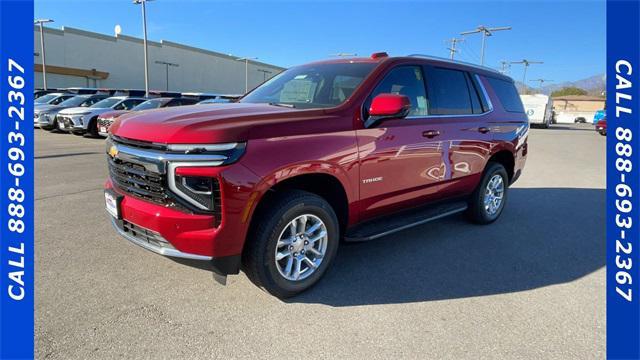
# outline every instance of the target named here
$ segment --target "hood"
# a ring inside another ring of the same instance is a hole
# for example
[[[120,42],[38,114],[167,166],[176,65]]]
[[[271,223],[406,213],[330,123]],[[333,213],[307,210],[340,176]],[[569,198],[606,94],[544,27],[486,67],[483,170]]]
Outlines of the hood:
[[[322,110],[303,110],[274,106],[266,104],[235,103],[218,104],[165,108],[140,112],[133,112],[120,117],[111,128],[111,132],[118,136],[131,139],[160,143],[217,143],[243,141],[247,140],[249,136],[249,129],[258,124],[267,124],[271,125],[276,122],[283,122],[313,114],[322,113]]]
[[[114,118],[114,119],[129,112],[130,111],[124,110],[115,110],[113,111],[109,111],[101,114],[100,117],[100,118],[107,119]]]
[[[41,113],[46,112],[52,110],[59,110],[62,108],[61,107],[57,105],[41,104],[43,105],[38,105],[34,106],[34,112],[37,113]]]
[[[93,112],[95,109],[87,107],[71,107],[60,111],[60,114],[73,115],[73,114],[88,113]]]

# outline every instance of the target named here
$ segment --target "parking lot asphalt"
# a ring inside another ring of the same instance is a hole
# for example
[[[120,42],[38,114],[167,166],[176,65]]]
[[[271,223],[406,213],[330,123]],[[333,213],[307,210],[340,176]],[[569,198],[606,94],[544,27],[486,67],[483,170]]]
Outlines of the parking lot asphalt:
[[[210,272],[156,255],[127,242],[113,231],[105,211],[102,185],[107,174],[103,140],[35,130],[36,206],[36,356],[40,359],[165,358],[341,358],[554,359],[605,358],[605,138],[595,133],[592,126],[556,125],[550,130],[531,129],[529,143],[529,155],[523,175],[511,189],[503,216],[491,226],[471,225],[458,215],[367,243],[341,245],[335,264],[317,286],[302,295],[283,302],[256,288],[243,274],[231,277],[226,288],[215,283]]]

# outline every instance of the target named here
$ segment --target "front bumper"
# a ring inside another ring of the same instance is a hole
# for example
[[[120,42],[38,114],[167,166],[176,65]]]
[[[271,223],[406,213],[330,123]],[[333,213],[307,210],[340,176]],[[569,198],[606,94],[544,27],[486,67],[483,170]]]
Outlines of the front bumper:
[[[83,115],[59,115],[56,117],[58,124],[58,129],[63,131],[70,132],[76,132],[81,133],[87,130],[83,127],[84,123]]]
[[[198,167],[180,162],[175,155],[116,144],[115,150],[108,140],[109,157],[118,161],[133,162],[165,176],[170,171],[184,175],[185,170],[193,176],[205,176],[217,179],[219,184],[221,206],[219,211],[207,212],[192,210],[180,203],[159,203],[156,198],[144,197],[143,188],[132,188],[131,184],[122,182],[121,173],[113,173],[118,167],[114,168],[109,159],[111,176],[105,183],[105,189],[114,192],[118,199],[119,219],[112,220],[118,232],[128,240],[146,249],[165,256],[184,259],[209,261],[217,274],[224,275],[238,273],[241,255],[249,223],[251,212],[254,210],[256,195],[251,196],[259,179],[250,170],[238,163],[228,166],[213,166],[207,161],[197,162]],[[172,201],[175,195],[168,184],[168,179],[164,176],[162,181],[169,197]],[[143,173],[141,168],[133,171]],[[116,175],[117,182],[111,177]],[[135,182],[137,178],[130,178]]]
[[[109,127],[113,124],[114,120],[113,118],[106,119],[104,118],[98,118],[97,122],[97,126],[99,135],[106,137],[108,136],[108,131]]]
[[[128,222],[125,220],[118,220],[112,217],[111,220],[114,227],[118,233],[131,242],[148,250],[156,253],[165,256],[197,260],[211,260],[213,257],[182,252],[176,249],[158,233],[135,224]]]

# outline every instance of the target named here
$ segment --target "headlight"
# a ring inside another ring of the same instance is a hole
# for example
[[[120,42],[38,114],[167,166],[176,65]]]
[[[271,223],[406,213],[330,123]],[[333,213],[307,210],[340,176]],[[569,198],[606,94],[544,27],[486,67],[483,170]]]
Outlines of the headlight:
[[[243,142],[238,142],[236,143],[206,144],[171,144],[167,145],[168,152],[172,154],[178,154],[193,155],[194,160],[198,159],[197,155],[221,155],[224,159],[220,165],[226,165],[234,162],[238,160],[244,152],[247,144]]]
[[[202,168],[222,166],[233,163],[241,157],[246,148],[246,143],[225,143],[221,144],[172,144],[167,146],[168,153],[185,159],[168,160],[168,186],[174,193],[201,210],[216,212],[220,212],[220,185],[217,178],[204,169],[200,171],[196,168]],[[213,156],[220,156],[220,160],[208,161],[204,159]],[[179,170],[183,168],[192,168],[187,173]]]

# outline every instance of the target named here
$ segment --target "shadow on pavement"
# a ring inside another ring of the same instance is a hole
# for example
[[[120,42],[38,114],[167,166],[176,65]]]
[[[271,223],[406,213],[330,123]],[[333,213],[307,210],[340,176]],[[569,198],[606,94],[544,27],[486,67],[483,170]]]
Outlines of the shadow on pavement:
[[[304,293],[286,301],[298,303],[319,303],[334,306],[347,306],[431,301],[516,292],[574,281],[605,266],[605,189],[548,188],[511,188],[505,211],[497,222],[486,227],[467,223],[462,215],[438,221],[367,243],[342,244],[333,266],[315,287]]]

